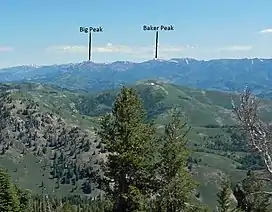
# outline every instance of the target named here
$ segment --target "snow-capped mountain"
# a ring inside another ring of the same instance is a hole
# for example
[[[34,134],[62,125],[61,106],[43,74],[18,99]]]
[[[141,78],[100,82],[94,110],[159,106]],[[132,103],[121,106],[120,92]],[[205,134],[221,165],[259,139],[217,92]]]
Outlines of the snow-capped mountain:
[[[205,61],[203,60],[197,60],[190,58],[175,58],[168,60],[164,60],[158,59],[137,63],[126,61],[118,61],[111,63],[95,63],[87,61],[79,63],[47,66],[22,66],[3,69],[0,69],[0,82],[24,81],[48,83],[71,89],[92,90],[110,89],[114,87],[118,87],[122,84],[130,84],[139,80],[150,79],[158,79],[187,86],[201,88],[231,91],[244,89],[246,85],[252,87],[258,93],[268,92],[272,90],[272,59],[221,59]]]

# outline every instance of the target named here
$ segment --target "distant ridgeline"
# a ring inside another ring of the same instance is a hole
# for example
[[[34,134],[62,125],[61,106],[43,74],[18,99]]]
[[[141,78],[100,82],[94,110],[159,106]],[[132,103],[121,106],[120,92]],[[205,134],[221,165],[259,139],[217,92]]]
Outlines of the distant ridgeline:
[[[249,86],[256,93],[266,97],[271,97],[272,84],[269,79],[272,79],[272,59],[222,59],[205,61],[188,58],[181,59],[161,60],[151,60],[140,63],[136,63],[124,61],[119,61],[109,64],[105,64],[89,62],[85,62],[74,64],[70,64],[46,66],[39,67],[34,65],[30,66],[22,66],[3,69],[0,70],[0,82],[24,81],[48,83],[60,86],[65,88],[77,90],[86,90],[99,91],[119,87],[125,84],[132,84],[139,80],[155,79],[191,87],[227,91],[239,91],[243,90],[245,86]]]

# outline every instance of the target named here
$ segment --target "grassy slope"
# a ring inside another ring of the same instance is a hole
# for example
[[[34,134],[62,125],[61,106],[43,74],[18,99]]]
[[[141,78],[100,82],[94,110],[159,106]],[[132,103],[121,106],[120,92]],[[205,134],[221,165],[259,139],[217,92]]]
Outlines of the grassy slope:
[[[157,81],[143,81],[138,83],[134,86],[139,92],[144,101],[149,113],[150,117],[156,121],[159,129],[169,120],[169,115],[174,105],[180,107],[192,127],[192,130],[189,135],[190,143],[202,144],[204,135],[214,135],[221,132],[219,128],[206,128],[205,125],[214,124],[220,125],[227,124],[234,124],[235,120],[231,111],[231,95],[228,93],[223,93],[212,91],[203,91],[195,89],[191,89],[174,85],[162,83]],[[97,124],[97,115],[101,115],[110,111],[112,105],[112,101],[118,92],[117,90],[94,94],[89,93],[81,94],[76,93],[65,90],[56,89],[49,86],[34,86],[22,85],[21,91],[13,94],[14,98],[18,98],[23,96],[27,96],[38,102],[43,104],[44,110],[51,110],[57,113],[64,118],[69,123],[74,124],[78,124],[84,128],[91,131],[93,126]],[[235,162],[228,158],[216,154],[201,152],[197,152],[192,155],[203,160],[194,168],[194,177],[200,184],[200,189],[203,201],[212,206],[215,204],[216,193],[219,179],[222,174],[230,175],[235,180],[239,180],[244,176],[244,172],[236,169]],[[14,178],[18,180],[23,186],[34,190],[39,191],[38,184],[43,180],[50,191],[55,190],[54,186],[48,178],[46,173],[43,177],[41,165],[35,162],[35,157],[31,155],[27,155],[20,164],[13,162],[11,158],[4,157],[1,161],[2,166],[8,167]],[[262,113],[266,117],[271,117],[272,102],[266,100]],[[65,186],[58,192],[64,194],[68,192],[69,187]],[[232,95],[235,101],[238,96]],[[23,167],[27,165],[27,173]],[[86,111],[86,107],[92,108]],[[18,172],[14,171],[17,166]]]

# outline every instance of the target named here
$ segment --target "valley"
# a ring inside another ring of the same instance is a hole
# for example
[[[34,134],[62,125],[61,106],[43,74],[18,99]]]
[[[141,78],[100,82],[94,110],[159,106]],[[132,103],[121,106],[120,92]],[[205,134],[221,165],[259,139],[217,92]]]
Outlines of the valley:
[[[95,92],[70,90],[53,85],[42,83],[15,82],[11,83],[2,83],[0,87],[0,115],[1,121],[0,140],[1,156],[0,162],[3,167],[7,168],[14,181],[24,188],[30,189],[37,193],[53,194],[58,196],[71,195],[78,195],[95,197],[103,193],[92,180],[93,173],[100,171],[100,159],[105,158],[105,151],[95,134],[95,128],[99,127],[99,118],[110,112],[114,101],[119,91],[119,88]],[[232,112],[231,99],[238,102],[239,96],[233,93],[190,88],[157,80],[142,80],[130,85],[137,90],[144,104],[149,121],[154,120],[158,133],[162,132],[164,125],[168,122],[174,107],[178,108],[182,113],[182,117],[192,128],[188,135],[188,145],[193,152],[187,165],[190,171],[199,184],[200,200],[211,207],[215,207],[216,201],[216,196],[220,183],[220,178],[225,175],[230,177],[234,182],[242,180],[249,168],[260,170],[265,167],[257,155],[250,159],[241,135],[235,130],[236,120]],[[271,120],[272,101],[262,99],[261,115],[267,122]]]
[[[270,45],[272,41],[272,1],[257,2],[229,1],[141,1],[0,1],[1,18],[0,41],[0,212],[272,212],[272,57]]]

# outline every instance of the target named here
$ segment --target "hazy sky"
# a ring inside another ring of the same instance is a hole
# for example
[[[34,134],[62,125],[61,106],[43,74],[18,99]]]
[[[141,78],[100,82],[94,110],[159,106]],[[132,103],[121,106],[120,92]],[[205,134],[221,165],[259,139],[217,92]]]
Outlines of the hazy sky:
[[[266,0],[253,1],[247,0],[167,0],[135,0],[43,0],[0,0],[0,67],[28,64],[50,64],[86,61],[88,57],[88,35],[79,32],[79,26],[86,26],[103,27],[103,32],[93,34],[93,61],[98,62],[109,62],[117,60],[131,60],[135,61],[152,59],[154,55],[155,32],[141,30],[143,25],[174,25],[174,31],[160,32],[159,45],[159,58],[186,57],[191,57],[199,59],[259,57],[272,57],[272,0]]]

